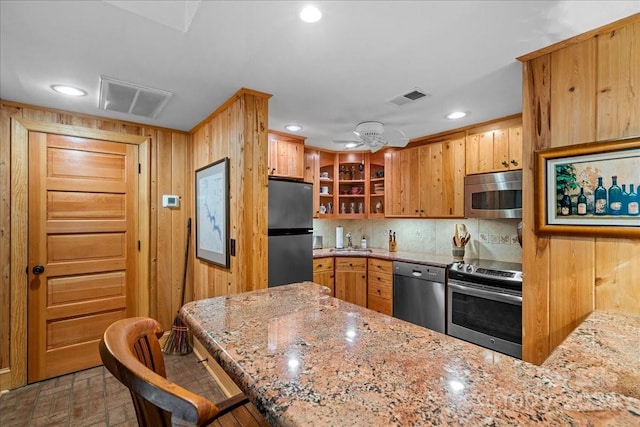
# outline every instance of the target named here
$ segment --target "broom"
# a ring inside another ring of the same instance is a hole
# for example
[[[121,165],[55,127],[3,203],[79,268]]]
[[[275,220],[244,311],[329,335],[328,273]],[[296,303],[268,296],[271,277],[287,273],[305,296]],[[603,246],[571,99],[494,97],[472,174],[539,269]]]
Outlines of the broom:
[[[187,326],[181,319],[178,313],[175,318],[172,325],[171,331],[164,345],[163,350],[164,353],[174,355],[186,355],[192,352],[193,349],[191,344]],[[187,271],[191,230],[191,218],[189,218],[187,225],[187,238],[185,256],[184,269],[181,296],[181,306],[185,304],[185,295]]]

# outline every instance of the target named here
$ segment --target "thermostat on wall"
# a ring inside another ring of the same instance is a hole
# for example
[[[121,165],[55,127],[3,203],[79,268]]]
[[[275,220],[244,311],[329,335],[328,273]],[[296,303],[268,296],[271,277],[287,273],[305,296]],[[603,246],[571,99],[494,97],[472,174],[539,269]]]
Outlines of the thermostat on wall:
[[[162,206],[165,207],[175,208],[179,207],[179,196],[175,195],[163,195],[162,198]]]

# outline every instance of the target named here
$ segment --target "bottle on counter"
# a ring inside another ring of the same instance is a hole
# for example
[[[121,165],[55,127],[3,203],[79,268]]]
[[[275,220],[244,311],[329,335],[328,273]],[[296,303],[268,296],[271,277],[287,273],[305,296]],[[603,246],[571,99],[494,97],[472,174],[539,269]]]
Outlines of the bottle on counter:
[[[573,212],[572,209],[572,204],[570,196],[566,193],[565,193],[560,203],[560,215],[565,216],[571,216]]]
[[[367,241],[365,236],[363,234],[361,241],[361,247],[362,249],[366,249],[367,247]]]
[[[609,201],[609,215],[622,215],[622,192],[621,188],[617,184],[617,176],[612,176],[612,185],[609,189],[608,193]]]
[[[640,213],[640,196],[634,189],[634,185],[630,183],[630,191],[628,196],[627,211],[628,215],[633,216],[638,216]]]
[[[606,215],[607,211],[607,193],[606,189],[602,186],[602,177],[598,177],[598,185],[594,193],[594,215]]]
[[[582,186],[580,189],[580,193],[577,199],[577,215],[583,216],[587,215],[587,200],[585,195],[584,194],[584,189]]]

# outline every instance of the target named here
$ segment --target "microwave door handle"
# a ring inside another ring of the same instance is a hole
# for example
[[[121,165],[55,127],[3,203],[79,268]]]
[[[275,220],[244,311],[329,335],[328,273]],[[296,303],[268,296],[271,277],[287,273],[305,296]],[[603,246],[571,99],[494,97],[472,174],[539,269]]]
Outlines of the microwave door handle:
[[[495,301],[520,305],[522,304],[522,297],[520,297],[513,295],[501,293],[497,293],[475,288],[465,286],[455,283],[448,282],[449,287],[459,290],[464,294],[484,298]]]

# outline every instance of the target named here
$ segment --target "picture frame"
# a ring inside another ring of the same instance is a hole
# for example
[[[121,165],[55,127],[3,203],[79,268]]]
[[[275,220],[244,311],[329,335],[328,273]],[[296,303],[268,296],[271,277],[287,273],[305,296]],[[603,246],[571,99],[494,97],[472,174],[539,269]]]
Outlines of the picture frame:
[[[196,212],[195,231],[196,258],[226,268],[230,267],[229,240],[229,158],[226,157],[195,171],[195,208]]]
[[[587,143],[536,151],[534,161],[535,174],[534,179],[535,227],[536,233],[542,235],[562,235],[640,238],[640,217],[637,213],[640,200],[638,189],[640,185],[640,136],[621,139]],[[627,197],[623,193],[622,188],[626,189]]]

